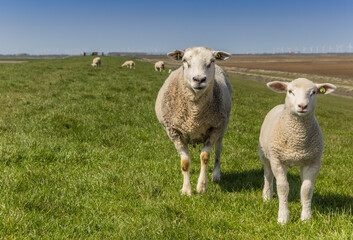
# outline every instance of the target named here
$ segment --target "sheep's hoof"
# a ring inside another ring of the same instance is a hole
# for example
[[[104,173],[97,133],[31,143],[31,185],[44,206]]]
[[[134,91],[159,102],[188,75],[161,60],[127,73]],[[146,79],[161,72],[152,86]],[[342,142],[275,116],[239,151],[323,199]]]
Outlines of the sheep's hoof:
[[[213,182],[220,182],[221,176],[220,172],[219,171],[217,172],[213,172],[212,179]]]
[[[197,193],[200,193],[198,194],[206,192],[207,190],[208,185],[207,182],[202,182],[204,183],[198,183],[197,188]]]
[[[183,188],[181,191],[182,195],[191,196],[192,190],[191,192],[191,187],[188,188],[184,187]]]

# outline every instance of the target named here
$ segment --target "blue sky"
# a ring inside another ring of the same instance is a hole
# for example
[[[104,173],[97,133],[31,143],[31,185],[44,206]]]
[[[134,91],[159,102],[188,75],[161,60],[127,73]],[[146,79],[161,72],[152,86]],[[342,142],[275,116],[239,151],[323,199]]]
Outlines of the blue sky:
[[[80,54],[85,51],[133,51],[155,53],[163,53],[192,46],[207,46],[214,49],[227,51],[231,53],[256,53],[290,51],[313,52],[353,51],[353,0],[298,0],[294,1],[276,0],[253,0],[233,1],[229,0],[183,1],[150,1],[132,0],[123,1],[89,0],[85,1],[63,0],[59,1],[41,0],[0,0],[0,54],[28,53],[33,54]]]

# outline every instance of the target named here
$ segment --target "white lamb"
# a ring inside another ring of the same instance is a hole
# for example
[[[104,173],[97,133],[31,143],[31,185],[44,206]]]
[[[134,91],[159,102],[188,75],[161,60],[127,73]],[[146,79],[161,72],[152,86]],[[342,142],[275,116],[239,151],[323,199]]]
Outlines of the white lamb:
[[[165,70],[165,65],[163,61],[159,61],[155,63],[155,71],[157,71],[161,72]]]
[[[271,200],[273,192],[273,178],[275,175],[279,202],[278,223],[283,224],[289,222],[289,213],[287,200],[289,191],[289,185],[287,179],[287,167],[300,166],[302,184],[300,194],[302,207],[301,218],[303,222],[311,217],[311,200],[313,193],[313,185],[321,166],[321,158],[324,146],[322,133],[314,113],[316,106],[316,94],[328,94],[334,91],[336,87],[330,83],[316,84],[304,78],[299,78],[289,83],[276,81],[266,84],[269,88],[277,92],[286,92],[285,104],[282,104],[275,107],[268,113],[262,125],[259,141],[259,155],[264,165],[264,182],[263,197],[264,201]]]
[[[133,69],[131,68],[135,69],[135,65],[134,61],[128,61],[124,62],[121,66],[122,67],[127,67],[131,69]]]
[[[216,51],[203,47],[193,47],[183,51],[177,50],[167,54],[171,59],[182,60],[183,64],[180,68],[171,73],[164,83],[158,94],[155,107],[156,114],[159,121],[165,129],[168,135],[173,142],[181,158],[181,167],[184,180],[182,194],[191,195],[192,191],[190,181],[190,168],[191,162],[188,148],[188,144],[204,144],[200,154],[201,162],[201,169],[197,187],[197,193],[205,192],[208,186],[207,173],[207,166],[210,156],[211,149],[215,144],[215,161],[213,173],[213,181],[220,181],[220,157],[222,149],[222,140],[228,125],[231,108],[231,95],[232,89],[222,69],[214,63],[216,59],[221,60],[229,59],[230,54],[224,52]]]
[[[100,57],[96,57],[95,59],[94,57],[92,64],[91,65],[95,67],[100,67],[101,65],[101,58]]]

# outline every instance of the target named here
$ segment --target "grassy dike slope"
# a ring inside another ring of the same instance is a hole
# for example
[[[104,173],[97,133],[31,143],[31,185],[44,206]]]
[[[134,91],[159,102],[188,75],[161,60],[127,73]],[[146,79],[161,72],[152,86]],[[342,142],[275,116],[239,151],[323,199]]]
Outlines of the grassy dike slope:
[[[352,158],[353,154],[353,99],[332,96],[319,96],[316,114],[325,138],[325,150],[323,156],[323,166],[315,184],[312,206],[314,218],[306,223],[300,223],[300,184],[299,169],[295,168],[289,170],[290,193],[289,197],[290,223],[284,227],[277,224],[278,198],[264,204],[261,197],[263,182],[262,164],[257,155],[257,148],[260,126],[267,112],[276,105],[284,102],[284,94],[277,94],[268,89],[264,83],[230,78],[233,89],[233,105],[230,123],[225,137],[221,163],[222,180],[218,185],[210,182],[208,193],[199,196],[195,192],[200,165],[199,154],[200,147],[190,148],[192,159],[191,171],[192,197],[181,196],[182,178],[179,158],[173,145],[155,117],[154,104],[158,91],[168,74],[155,72],[151,63],[136,62],[136,70],[119,68],[126,58],[102,57],[102,68],[97,69],[90,67],[92,57],[74,57],[65,59],[36,61],[20,64],[0,64],[0,238],[11,239],[235,239],[350,239],[353,233],[353,218],[352,214],[353,196]],[[208,179],[212,178],[212,161],[208,170]]]

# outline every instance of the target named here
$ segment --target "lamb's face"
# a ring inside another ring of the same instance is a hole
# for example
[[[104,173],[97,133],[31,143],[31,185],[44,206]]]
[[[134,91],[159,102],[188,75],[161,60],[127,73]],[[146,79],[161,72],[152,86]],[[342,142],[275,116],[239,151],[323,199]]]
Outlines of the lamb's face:
[[[316,94],[318,90],[315,84],[309,80],[302,78],[300,78],[293,81],[287,85],[286,105],[290,107],[290,112],[299,116],[304,116],[315,111],[316,105]]]
[[[203,47],[197,47],[193,48],[189,48],[183,51],[177,50],[173,52],[168,54],[168,56],[174,59],[178,60],[182,60],[183,63],[184,79],[191,90],[192,89],[195,93],[203,91],[214,81],[215,73],[215,60],[224,60],[229,58],[230,54],[224,52],[216,51]]]
[[[334,91],[336,87],[333,85],[328,83],[320,84],[316,84],[309,80],[304,78],[299,78],[289,83],[283,82],[269,82],[267,85],[268,87],[277,92],[286,92],[286,97],[285,104],[286,106],[292,114],[300,116],[305,116],[310,114],[314,112],[316,107],[316,94],[328,94]]]

